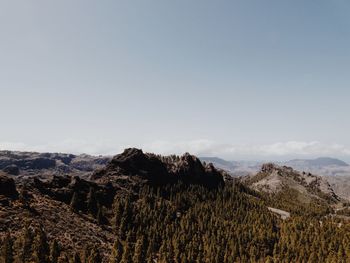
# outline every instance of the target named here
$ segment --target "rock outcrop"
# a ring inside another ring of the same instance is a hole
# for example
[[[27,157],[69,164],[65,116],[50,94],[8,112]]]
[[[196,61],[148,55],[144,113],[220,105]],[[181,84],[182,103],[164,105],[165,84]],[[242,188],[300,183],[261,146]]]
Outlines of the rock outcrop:
[[[5,198],[15,199],[18,197],[18,193],[16,188],[15,181],[11,178],[3,173],[0,172],[0,196],[7,197]]]
[[[181,181],[188,184],[197,184],[209,187],[217,187],[224,183],[222,174],[211,165],[204,166],[199,159],[187,153],[180,157],[176,156],[170,156],[164,157],[152,154],[145,154],[142,150],[131,148],[126,150],[122,153],[115,156],[105,168],[95,173],[90,179],[95,180],[98,182],[104,182],[109,181],[114,183],[123,181],[136,182],[142,181],[155,186],[159,185],[172,184]]]

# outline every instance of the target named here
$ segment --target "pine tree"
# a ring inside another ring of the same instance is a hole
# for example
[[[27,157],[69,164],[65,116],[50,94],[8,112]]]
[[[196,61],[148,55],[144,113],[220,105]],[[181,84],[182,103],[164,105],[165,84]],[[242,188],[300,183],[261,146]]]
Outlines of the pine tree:
[[[98,204],[97,199],[95,193],[95,191],[93,187],[90,187],[89,192],[87,198],[87,208],[89,213],[95,217],[96,217],[98,210]]]
[[[27,224],[26,223],[23,231],[20,237],[17,239],[16,244],[17,250],[18,252],[16,258],[16,262],[25,263],[30,261],[31,259],[32,254],[33,234],[29,228]]]
[[[142,237],[138,239],[135,245],[135,249],[133,257],[133,262],[136,263],[141,263],[145,261],[144,248],[144,237]]]
[[[81,263],[81,260],[79,254],[75,252],[71,261],[71,263]]]
[[[132,261],[131,246],[129,242],[125,242],[124,246],[123,247],[123,253],[121,261],[121,263],[132,263]]]
[[[89,257],[91,253],[91,248],[90,250],[89,246],[85,246],[83,252],[83,256],[82,260],[83,258],[82,262],[84,263],[88,263]]]
[[[104,211],[102,206],[99,203],[98,206],[98,210],[96,218],[97,219],[97,223],[100,225],[102,225],[106,223],[106,219],[104,215]]]
[[[79,208],[80,204],[79,206],[79,200],[77,192],[74,191],[70,204],[71,210],[74,212],[78,212],[80,207]]]
[[[88,259],[88,263],[101,263],[102,261],[100,254],[97,248],[95,246],[92,250],[90,255]]]
[[[41,226],[38,230],[38,232],[34,240],[33,249],[33,258],[35,263],[49,263],[50,250],[49,247],[47,240],[46,234],[42,228]]]
[[[119,236],[121,240],[125,240],[126,236],[127,228],[127,222],[126,218],[123,217],[121,221],[120,228],[119,226],[118,236]]]
[[[149,262],[153,262],[153,240],[151,239],[149,243],[148,241],[148,245],[146,253],[146,257],[147,263]]]
[[[118,233],[121,220],[123,216],[124,207],[123,204],[120,199],[116,199],[116,202],[114,204],[115,208],[114,209],[114,216],[112,222],[113,227],[115,232]]]
[[[112,252],[110,258],[109,263],[119,263],[121,261],[123,253],[123,247],[121,243],[117,237],[114,243]]]
[[[1,263],[12,263],[14,262],[13,251],[13,242],[11,237],[9,233],[8,232],[4,239],[3,244],[1,248],[1,253],[0,255]]]
[[[50,260],[51,262],[49,263],[57,263],[58,261],[58,259],[60,255],[60,249],[58,244],[56,240],[53,240],[52,244],[51,242],[50,253]]]

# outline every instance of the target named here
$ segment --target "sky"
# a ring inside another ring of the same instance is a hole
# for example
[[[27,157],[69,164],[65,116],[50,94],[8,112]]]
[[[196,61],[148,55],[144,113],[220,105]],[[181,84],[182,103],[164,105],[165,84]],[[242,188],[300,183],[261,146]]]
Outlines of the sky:
[[[116,154],[126,147],[136,147],[163,154],[190,152],[202,156],[217,156],[227,159],[285,159],[298,157],[309,158],[324,156],[338,157],[350,161],[350,102],[350,2],[345,0],[311,1],[250,0],[234,1],[182,0],[88,1],[0,0],[0,149],[47,151],[97,154]]]

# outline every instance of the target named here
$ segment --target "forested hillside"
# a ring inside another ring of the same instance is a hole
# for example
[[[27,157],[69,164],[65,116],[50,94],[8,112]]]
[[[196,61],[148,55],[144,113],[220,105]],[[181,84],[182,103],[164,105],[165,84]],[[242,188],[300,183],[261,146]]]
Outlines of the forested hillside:
[[[130,149],[113,158],[106,167],[98,171],[88,180],[68,175],[39,179],[34,176],[23,181],[9,175],[1,175],[0,207],[1,261],[5,263],[22,262],[54,263],[59,262],[84,262],[88,263],[109,262],[113,263],[124,262],[257,262],[350,262],[350,225],[346,216],[335,214],[335,200],[303,203],[287,201],[294,198],[295,192],[282,190],[277,193],[257,192],[247,183],[229,179],[223,172],[217,170],[211,165],[202,164],[196,157],[190,155],[163,157],[151,154],[144,154],[141,150]],[[285,220],[269,210],[269,206],[289,211],[291,216]]]

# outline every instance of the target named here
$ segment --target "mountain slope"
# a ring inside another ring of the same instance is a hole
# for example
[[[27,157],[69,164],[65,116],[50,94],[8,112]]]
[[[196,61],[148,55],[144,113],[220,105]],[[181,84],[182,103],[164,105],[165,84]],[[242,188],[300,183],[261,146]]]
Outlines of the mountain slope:
[[[245,183],[251,188],[255,190],[273,194],[281,193],[287,190],[294,190],[297,194],[296,198],[301,202],[308,203],[315,199],[322,200],[326,202],[335,203],[340,201],[340,198],[335,193],[328,182],[324,178],[303,172],[298,172],[289,167],[276,165],[271,163],[263,165],[260,172],[255,175],[244,178]]]

